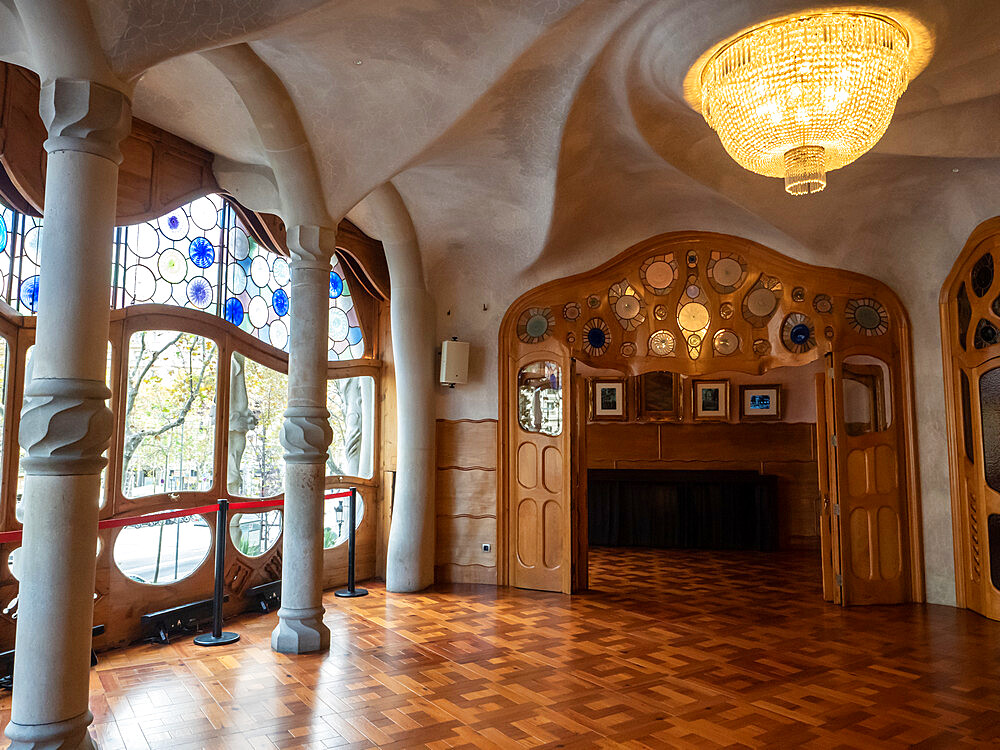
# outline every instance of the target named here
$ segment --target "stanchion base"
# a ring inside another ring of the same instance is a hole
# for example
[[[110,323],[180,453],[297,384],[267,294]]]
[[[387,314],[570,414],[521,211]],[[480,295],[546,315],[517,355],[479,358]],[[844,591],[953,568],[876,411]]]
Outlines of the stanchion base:
[[[200,635],[195,637],[193,641],[196,645],[208,647],[213,646],[225,645],[236,642],[240,639],[240,634],[231,632],[222,632],[219,638],[210,633]]]
[[[353,591],[349,589],[342,589],[335,592],[335,597],[348,598],[360,597],[368,595],[368,590],[363,588],[357,587]]]

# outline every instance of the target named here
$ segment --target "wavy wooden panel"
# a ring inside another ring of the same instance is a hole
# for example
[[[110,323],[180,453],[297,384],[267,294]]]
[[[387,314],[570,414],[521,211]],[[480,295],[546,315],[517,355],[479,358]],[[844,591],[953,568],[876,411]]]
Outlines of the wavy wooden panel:
[[[436,490],[436,515],[441,516],[453,516],[464,515],[496,518],[496,492],[497,472],[493,471],[454,469],[441,469],[437,471]]]
[[[445,583],[478,584],[497,585],[497,568],[492,566],[446,564],[435,566],[435,581]]]
[[[438,517],[436,529],[437,536],[436,553],[436,564],[442,565],[450,564],[496,566],[496,522],[495,518]],[[490,544],[490,551],[485,553],[482,549],[483,542]]]
[[[437,425],[437,464],[438,468],[453,467],[495,469],[497,448],[497,421],[492,419],[479,421],[459,420],[438,420]]]

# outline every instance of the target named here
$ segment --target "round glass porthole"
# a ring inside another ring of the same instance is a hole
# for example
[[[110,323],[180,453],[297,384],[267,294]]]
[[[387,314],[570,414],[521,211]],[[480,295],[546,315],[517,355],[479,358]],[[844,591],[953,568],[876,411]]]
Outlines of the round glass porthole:
[[[187,577],[196,571],[207,558],[212,548],[212,534],[208,523],[204,517],[198,515],[159,521],[125,527],[118,535],[114,544],[113,555],[115,564],[124,575],[139,583],[159,585],[173,583]]]
[[[276,509],[261,513],[238,513],[232,516],[229,523],[230,536],[235,548],[248,557],[258,557],[264,554],[274,546],[280,536],[282,529],[282,513]]]
[[[344,497],[330,498],[325,501],[324,519],[324,532],[323,541],[325,549],[333,548],[347,541],[349,532],[349,513],[350,497]],[[355,528],[359,527],[364,515],[365,505],[360,492],[356,496],[356,523]]]

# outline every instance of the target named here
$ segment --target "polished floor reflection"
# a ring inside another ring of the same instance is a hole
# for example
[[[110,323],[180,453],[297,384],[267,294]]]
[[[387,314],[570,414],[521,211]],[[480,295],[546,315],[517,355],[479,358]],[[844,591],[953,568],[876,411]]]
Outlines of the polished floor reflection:
[[[821,602],[818,567],[813,555],[593,549],[591,593],[574,597],[487,587],[443,586],[423,595],[389,595],[375,583],[368,598],[350,600],[327,597],[327,622],[335,635],[330,654],[288,658],[269,651],[269,636],[275,616],[247,617],[226,624],[244,635],[240,643],[212,650],[198,648],[188,638],[166,647],[142,645],[105,654],[91,676],[94,734],[102,748],[485,748],[562,747],[633,748],[990,746],[1000,742],[1000,624],[948,607],[911,605],[843,610]],[[8,693],[2,702],[4,724],[10,718]]]

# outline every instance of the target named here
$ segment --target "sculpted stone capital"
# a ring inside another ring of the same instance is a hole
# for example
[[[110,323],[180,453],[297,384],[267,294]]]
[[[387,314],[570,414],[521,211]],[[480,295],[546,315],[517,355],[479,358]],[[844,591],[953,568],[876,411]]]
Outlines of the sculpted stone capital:
[[[123,93],[93,81],[61,78],[46,83],[41,87],[39,110],[49,136],[44,145],[48,153],[63,150],[84,152],[102,156],[120,165],[123,158],[118,145],[131,130],[131,104]]]
[[[292,257],[291,267],[329,269],[333,255],[336,249],[336,230],[315,225],[307,225],[299,224],[289,228],[286,235],[286,241]]]
[[[108,462],[102,455],[107,446],[112,432],[113,416],[105,401],[112,395],[105,383],[93,380],[53,378],[35,378],[26,386],[19,428],[19,443],[28,455],[22,462],[28,475],[86,475],[99,473]]]
[[[309,406],[289,406],[284,413],[284,421],[280,436],[280,442],[285,450],[284,457],[287,463],[325,463],[328,449],[333,437],[332,429],[329,423],[329,413],[325,407]]]

